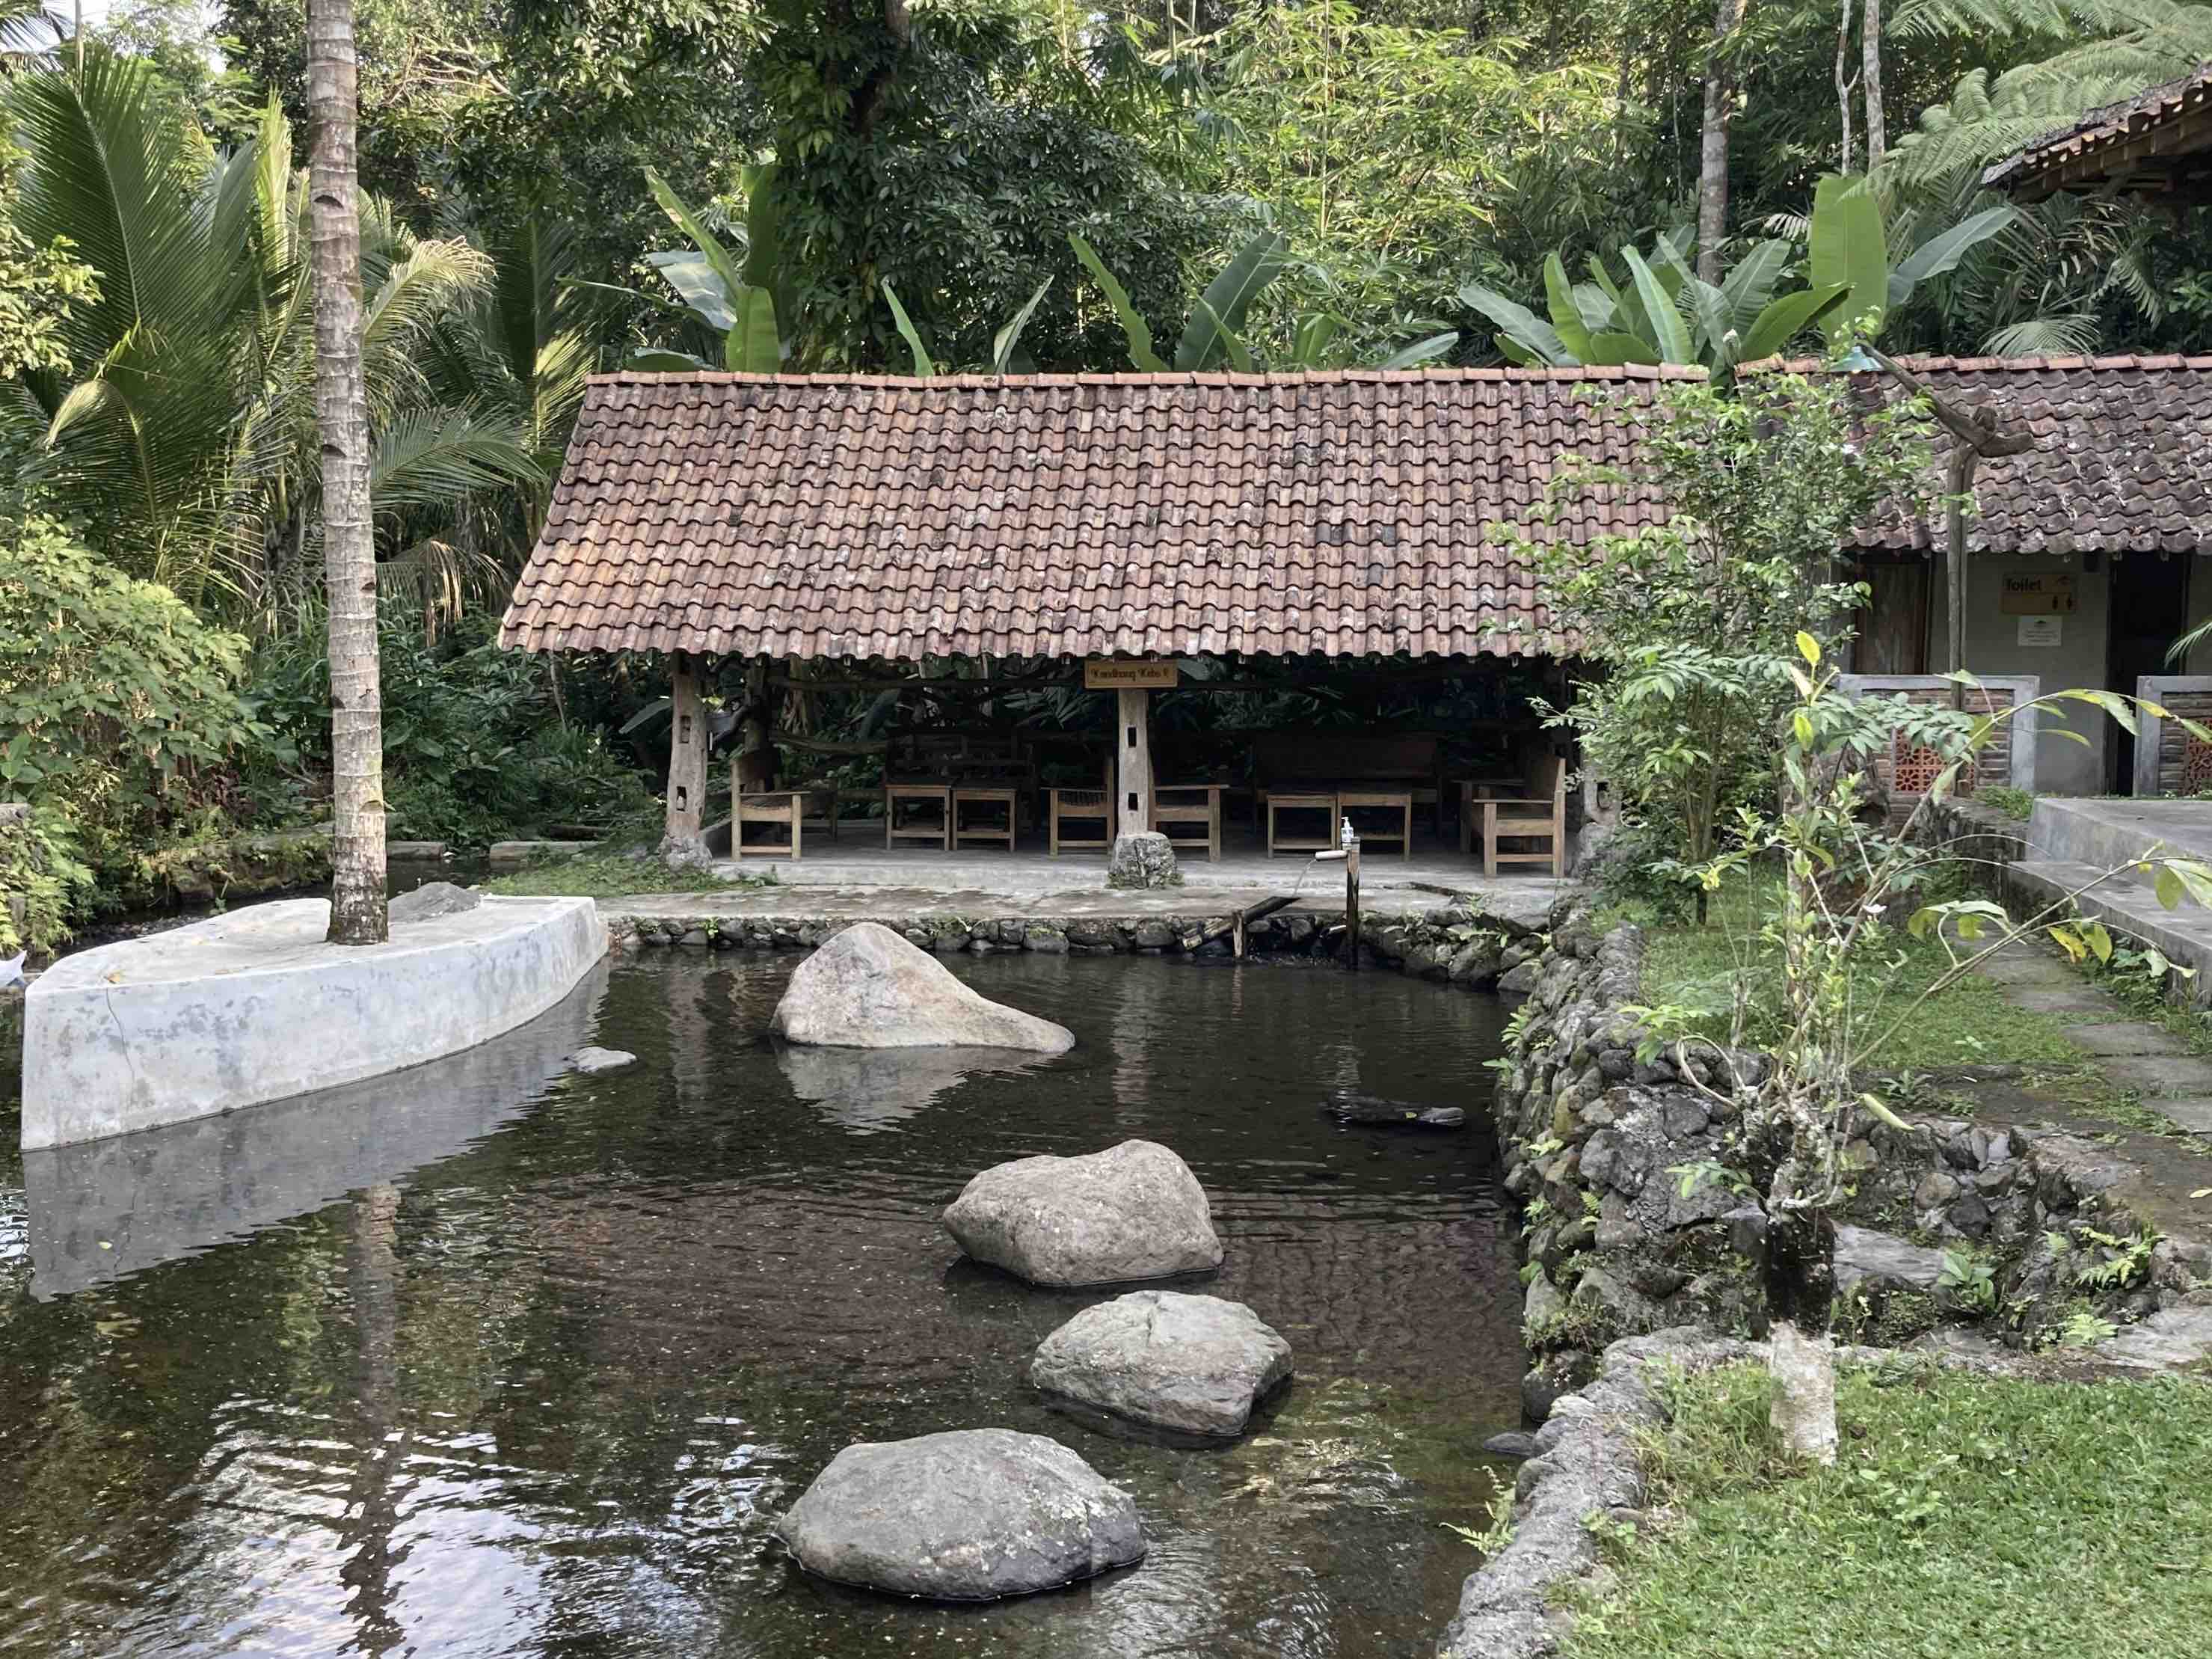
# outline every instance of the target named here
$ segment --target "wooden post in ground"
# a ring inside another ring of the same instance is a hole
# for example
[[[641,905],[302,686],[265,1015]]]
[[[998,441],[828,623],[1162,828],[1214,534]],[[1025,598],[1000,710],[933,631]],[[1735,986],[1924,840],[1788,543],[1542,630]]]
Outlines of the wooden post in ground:
[[[1124,689],[1117,691],[1118,712],[1116,750],[1119,777],[1115,816],[1117,837],[1150,831],[1150,805],[1153,782],[1149,749],[1149,690]]]
[[[1360,863],[1360,843],[1355,836],[1345,843],[1346,886],[1346,923],[1348,971],[1357,971],[1358,966],[1361,932],[1359,878]]]
[[[679,652],[674,654],[671,717],[671,755],[666,793],[663,854],[690,855],[703,852],[701,836],[707,790],[707,758],[709,739],[696,665],[689,653]]]

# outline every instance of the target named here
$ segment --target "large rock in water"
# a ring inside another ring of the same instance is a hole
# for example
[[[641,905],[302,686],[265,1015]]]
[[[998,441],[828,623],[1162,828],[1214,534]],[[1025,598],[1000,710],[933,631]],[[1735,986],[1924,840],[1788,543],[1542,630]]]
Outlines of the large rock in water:
[[[791,1042],[850,1048],[961,1047],[1010,1048],[1051,1054],[1073,1047],[1073,1034],[1060,1025],[990,1001],[963,984],[931,956],[881,924],[863,921],[835,934],[796,969],[773,1017],[772,1028]]]
[[[1030,1381],[1042,1392],[1150,1427],[1208,1436],[1232,1437],[1243,1432],[1258,1401],[1291,1376],[1290,1345],[1243,1304],[1207,1296],[1142,1290],[1080,1312],[1046,1338],[1032,1358]]]
[[[841,1451],[781,1520],[775,1530],[802,1566],[827,1578],[887,1592],[943,1600],[978,1601],[1039,1591],[1090,1577],[1142,1559],[1146,1545],[1136,1505],[1127,1495],[1103,1479],[1077,1454],[1049,1438],[996,1428],[942,1432],[898,1442],[855,1443]]]
[[[1154,1279],[1217,1267],[1224,1256],[1205,1192],[1182,1158],[1158,1143],[1133,1139],[1100,1153],[1075,1157],[1036,1156],[995,1166],[975,1176],[944,1216],[945,1224],[966,1254],[1038,1284],[1068,1286]]]

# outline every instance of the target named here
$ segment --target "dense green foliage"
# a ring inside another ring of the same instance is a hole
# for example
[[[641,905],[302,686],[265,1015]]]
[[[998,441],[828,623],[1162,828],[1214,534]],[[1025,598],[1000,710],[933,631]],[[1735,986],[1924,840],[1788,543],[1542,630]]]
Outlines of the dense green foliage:
[[[1652,1654],[1697,1654],[1703,1659],[1770,1659],[1779,1654],[1844,1654],[1874,1659],[1969,1652],[1990,1659],[2032,1659],[2072,1650],[2102,1655],[2179,1655],[2198,1650],[2212,1607],[2212,1578],[2196,1570],[2212,1520],[2212,1400],[2202,1378],[2034,1383],[1898,1366],[1842,1374],[1837,1411],[1844,1432],[1835,1468],[1808,1470],[1781,1454],[1766,1421],[1771,1389],[1764,1371],[1740,1366],[1673,1385],[1668,1423],[1645,1446],[1655,1486],[1645,1524],[1606,1533],[1620,1576],[1612,1589],[1578,1601],[1578,1621],[1562,1649],[1570,1659],[1646,1659]]]
[[[0,541],[0,795],[31,802],[82,847],[84,859],[117,880],[128,881],[141,850],[190,830],[204,814],[222,811],[234,787],[233,766],[245,753],[280,749],[239,694],[248,647],[244,637],[207,624],[168,590],[108,567],[49,519],[11,526]]]

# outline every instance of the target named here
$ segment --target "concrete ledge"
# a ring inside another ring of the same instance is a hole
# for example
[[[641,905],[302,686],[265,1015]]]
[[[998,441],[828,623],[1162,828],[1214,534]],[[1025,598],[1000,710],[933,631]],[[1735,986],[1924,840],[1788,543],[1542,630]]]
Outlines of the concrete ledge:
[[[323,941],[329,907],[320,899],[279,902],[66,957],[39,979],[26,999],[21,1145],[27,1152],[181,1121],[398,1071],[467,1049],[546,1012],[562,1000],[606,952],[606,930],[589,899],[489,897],[473,908],[399,926],[385,945],[343,949]]]
[[[2172,910],[2161,906],[2154,890],[2128,875],[2102,881],[2074,901],[2081,914],[2137,942],[2154,945],[2173,961],[2200,970],[2193,988],[2197,1001],[2212,999],[2212,913],[2189,902]],[[2108,866],[2048,858],[2016,861],[2008,872],[2008,896],[2015,917],[2033,915],[2097,878]],[[2067,920],[2063,913],[2051,920]]]
[[[570,1067],[571,1059],[592,1036],[609,972],[601,963],[551,1010],[483,1044],[403,1072],[261,1106],[120,1136],[26,1152],[23,1176],[34,1299],[70,1293],[315,1210],[358,1188],[403,1178],[414,1170],[457,1153],[526,1113]]]

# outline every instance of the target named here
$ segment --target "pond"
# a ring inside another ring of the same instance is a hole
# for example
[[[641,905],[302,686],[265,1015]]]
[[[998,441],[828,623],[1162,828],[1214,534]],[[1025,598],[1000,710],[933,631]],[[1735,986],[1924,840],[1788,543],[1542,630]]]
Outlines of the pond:
[[[1497,1003],[1380,972],[1012,955],[956,963],[971,985],[1075,1030],[1073,1053],[996,1073],[773,1047],[761,1035],[795,957],[672,952],[618,965],[568,1011],[573,1030],[519,1035],[465,1073],[412,1073],[319,1104],[270,1107],[84,1149],[77,1164],[19,1160],[12,1115],[0,1111],[0,1654],[629,1656],[1408,1656],[1431,1651],[1478,1556],[1445,1523],[1480,1524],[1496,1465],[1479,1443],[1518,1420],[1518,1287],[1487,1131],[1427,1135],[1337,1126],[1321,1106],[1339,1088],[1435,1105],[1484,1101],[1503,1020]],[[1101,1435],[1046,1409],[1024,1380],[1034,1345],[1102,1292],[1042,1291],[961,1261],[937,1218],[973,1172],[1013,1156],[1092,1151],[1134,1135],[1172,1146],[1210,1191],[1228,1260],[1206,1289],[1249,1303],[1293,1345],[1297,1379],[1259,1431],[1233,1448],[1187,1450]],[[799,1574],[769,1534],[774,1518],[847,1443],[990,1425],[1056,1435],[1137,1498],[1152,1546],[1139,1565],[1074,1589],[982,1607],[941,1607],[840,1589]],[[580,1036],[637,1053],[638,1066],[591,1077],[548,1075]]]

